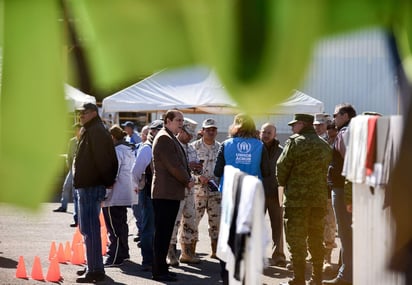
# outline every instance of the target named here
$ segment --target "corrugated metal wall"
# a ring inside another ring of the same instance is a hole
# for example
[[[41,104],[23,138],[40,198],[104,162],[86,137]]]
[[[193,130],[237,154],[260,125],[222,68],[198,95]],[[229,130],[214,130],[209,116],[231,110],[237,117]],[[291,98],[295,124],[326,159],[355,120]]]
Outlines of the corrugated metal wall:
[[[359,114],[364,111],[375,111],[387,115],[398,114],[398,90],[395,71],[386,40],[385,31],[377,29],[366,30],[325,39],[319,42],[314,51],[312,63],[308,70],[306,79],[302,91],[311,96],[324,102],[325,106],[325,112],[333,113],[335,105],[344,102],[353,104]]]

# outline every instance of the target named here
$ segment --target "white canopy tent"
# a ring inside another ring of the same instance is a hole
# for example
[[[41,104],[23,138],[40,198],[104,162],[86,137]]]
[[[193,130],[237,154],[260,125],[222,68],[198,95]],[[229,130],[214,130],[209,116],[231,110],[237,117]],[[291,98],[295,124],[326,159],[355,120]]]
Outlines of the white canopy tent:
[[[172,70],[165,70],[154,74],[104,99],[102,103],[102,110],[103,114],[107,113],[126,112],[153,112],[171,109],[175,108],[187,113],[233,114],[238,112],[236,103],[230,97],[227,93],[214,72],[207,68],[203,67],[195,67]],[[276,106],[274,113],[279,114],[308,113],[318,113],[323,112],[324,106],[322,102],[311,97],[299,91],[295,91],[291,97],[286,101]]]
[[[65,92],[65,99],[68,105],[68,111],[70,112],[74,112],[77,108],[81,107],[84,103],[91,103],[96,104],[96,100],[95,97],[88,95],[77,89],[68,84],[64,84]]]

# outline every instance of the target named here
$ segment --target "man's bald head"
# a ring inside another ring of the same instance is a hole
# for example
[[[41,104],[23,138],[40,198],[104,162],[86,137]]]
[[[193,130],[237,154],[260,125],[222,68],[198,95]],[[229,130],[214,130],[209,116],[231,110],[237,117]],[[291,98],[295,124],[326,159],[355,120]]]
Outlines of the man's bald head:
[[[269,122],[262,124],[260,131],[260,137],[261,141],[267,144],[271,143],[276,137],[276,129],[275,125]]]

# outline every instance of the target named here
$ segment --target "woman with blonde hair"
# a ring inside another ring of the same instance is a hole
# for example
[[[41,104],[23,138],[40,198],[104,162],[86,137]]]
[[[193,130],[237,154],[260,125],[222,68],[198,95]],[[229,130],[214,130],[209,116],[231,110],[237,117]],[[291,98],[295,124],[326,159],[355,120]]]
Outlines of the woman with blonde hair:
[[[220,191],[224,192],[223,184],[224,169],[225,165],[230,165],[246,173],[257,177],[262,180],[262,178],[269,177],[270,173],[270,163],[267,151],[263,144],[256,136],[256,127],[252,118],[246,114],[242,113],[235,116],[233,123],[229,129],[230,138],[226,139],[221,145],[219,150],[214,172],[215,176],[222,177],[220,184]],[[226,269],[226,263],[220,259],[221,269],[221,276],[223,280],[223,284],[228,284],[228,272]],[[262,212],[265,210],[262,207]]]

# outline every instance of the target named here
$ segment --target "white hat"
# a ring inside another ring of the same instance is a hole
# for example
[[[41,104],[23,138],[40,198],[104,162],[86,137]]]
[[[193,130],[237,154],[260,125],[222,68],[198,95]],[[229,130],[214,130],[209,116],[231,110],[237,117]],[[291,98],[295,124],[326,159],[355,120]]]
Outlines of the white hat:
[[[326,124],[327,122],[327,117],[328,115],[324,113],[316,113],[315,115],[315,119],[313,123],[315,125],[322,124]]]
[[[196,130],[197,122],[189,118],[186,118],[185,116],[183,126],[183,130],[189,134],[189,135],[194,136],[196,135]]]
[[[202,126],[202,128],[217,128],[217,124],[215,120],[211,118],[207,118],[209,119],[204,120]]]

